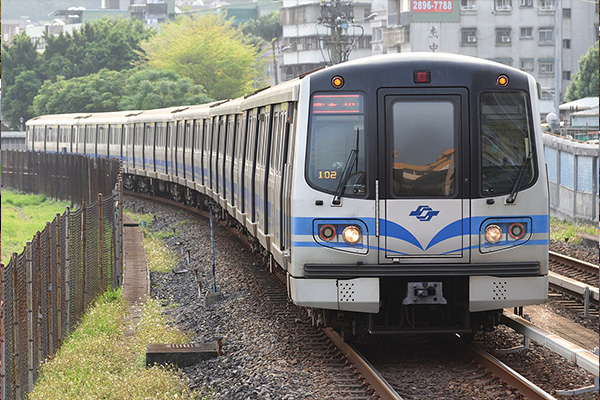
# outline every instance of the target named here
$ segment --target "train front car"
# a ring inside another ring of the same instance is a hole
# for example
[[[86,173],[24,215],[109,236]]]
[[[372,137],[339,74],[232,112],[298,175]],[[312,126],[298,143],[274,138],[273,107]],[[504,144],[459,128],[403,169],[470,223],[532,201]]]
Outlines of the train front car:
[[[318,321],[346,330],[358,324],[368,326],[370,333],[397,333],[454,332],[466,334],[497,324],[502,309],[544,302],[547,298],[548,244],[548,194],[537,102],[537,86],[532,76],[504,65],[470,57],[413,53],[364,59],[316,72],[304,78],[300,103],[294,181],[306,183],[294,186],[292,197],[292,249],[288,272],[289,293],[294,302],[311,308]]]

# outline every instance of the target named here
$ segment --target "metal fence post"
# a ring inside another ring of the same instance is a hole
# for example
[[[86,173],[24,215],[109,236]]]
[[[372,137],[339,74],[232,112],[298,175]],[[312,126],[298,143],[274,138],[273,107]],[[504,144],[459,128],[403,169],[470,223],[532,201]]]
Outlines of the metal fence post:
[[[13,381],[14,399],[17,399],[20,392],[20,384],[18,366],[18,362],[20,357],[19,350],[19,346],[18,308],[18,304],[17,300],[18,296],[18,272],[17,274],[18,267],[17,263],[18,258],[16,252],[14,252],[11,259],[12,269],[12,309],[13,327],[12,325],[13,337],[12,349],[13,357],[12,362],[13,374]]]
[[[86,275],[87,253],[87,205],[84,200],[82,204],[81,225],[81,235],[82,257],[82,264],[81,262],[82,270],[81,269],[82,276],[82,299],[81,297],[82,305],[81,312],[84,313],[86,312],[86,294],[87,290],[86,285]]]
[[[56,304],[56,317],[55,321],[56,335],[56,349],[60,348],[63,336],[62,327],[62,300],[61,269],[61,245],[62,239],[60,230],[61,224],[61,216],[58,212],[55,219],[56,221],[56,262],[55,266],[56,282],[55,294]]]
[[[33,264],[32,245],[29,240],[26,244],[26,268],[27,290],[27,310],[28,314],[27,323],[27,333],[28,341],[27,354],[28,376],[28,390],[30,393],[33,389],[34,379],[34,370],[36,367],[34,364],[34,335],[33,312]]]
[[[7,305],[1,300],[0,301],[0,360],[6,360],[6,349],[5,334],[6,330],[5,323],[6,323],[5,316],[5,312],[7,312]],[[0,400],[7,400],[7,395],[6,390],[7,386],[6,379],[6,362],[0,362]],[[5,268],[4,264],[0,263],[0,299],[5,298],[4,289],[6,280],[5,273]]]
[[[50,224],[48,221],[46,224],[45,233],[46,242],[45,244],[47,252],[45,265],[46,269],[47,283],[46,293],[47,303],[47,313],[46,311],[47,318],[48,340],[48,356],[54,355],[54,344],[55,340],[54,331],[54,309],[52,305],[53,295],[54,288],[52,284],[51,245],[51,231]]]
[[[70,332],[70,266],[69,244],[70,232],[70,207],[66,207],[64,222],[65,226],[65,246],[64,250],[65,254],[65,269],[64,273],[65,281],[65,302],[66,308],[65,312],[66,316],[66,333]]]
[[[123,275],[125,266],[124,259],[124,237],[123,214],[123,207],[124,209],[123,200],[124,202],[123,192],[124,188],[123,183],[123,168],[121,163],[120,165],[118,178],[119,192],[119,201],[121,205],[118,210],[119,216],[118,222],[119,230],[119,241],[120,245],[119,249],[120,259],[119,284],[122,284],[123,280]]]
[[[103,269],[104,268],[103,261],[103,232],[102,197],[103,199],[102,193],[99,193],[97,198],[98,216],[98,260],[99,278],[100,282],[99,286],[101,294],[104,290],[104,281],[103,276],[104,278]]]
[[[34,243],[36,248],[35,269],[36,273],[36,279],[38,283],[37,287],[38,295],[37,297],[38,301],[38,318],[37,322],[38,336],[38,360],[43,360],[46,355],[47,354],[43,354],[43,348],[42,343],[43,337],[42,333],[43,333],[42,325],[43,321],[42,310],[42,302],[43,290],[41,275],[42,266],[41,259],[41,234],[38,230],[34,239]]]
[[[121,206],[119,194],[118,183],[113,191],[113,202],[114,206],[113,213],[113,242],[115,250],[114,266],[113,270],[114,278],[112,283],[115,289],[120,286],[120,234],[119,215],[120,213],[119,211]]]

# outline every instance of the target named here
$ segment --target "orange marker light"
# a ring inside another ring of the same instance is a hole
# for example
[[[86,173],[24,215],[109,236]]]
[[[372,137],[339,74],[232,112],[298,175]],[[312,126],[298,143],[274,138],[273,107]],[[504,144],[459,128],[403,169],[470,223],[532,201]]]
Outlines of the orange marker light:
[[[333,87],[337,89],[341,88],[344,84],[344,82],[343,78],[339,76],[335,76],[331,81]]]
[[[505,75],[499,75],[497,79],[497,84],[500,86],[505,87],[508,85],[509,81],[507,76]]]

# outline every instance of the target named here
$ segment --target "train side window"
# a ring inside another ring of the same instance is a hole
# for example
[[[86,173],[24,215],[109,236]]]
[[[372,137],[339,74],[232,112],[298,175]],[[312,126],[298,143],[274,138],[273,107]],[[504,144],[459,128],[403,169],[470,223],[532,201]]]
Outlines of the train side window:
[[[89,144],[95,143],[94,142],[94,134],[95,126],[89,125],[87,125],[86,128],[86,135],[85,142]]]
[[[186,150],[190,151],[192,148],[194,136],[194,129],[195,123],[194,125],[194,120],[190,120],[188,121],[187,122],[186,143]]]
[[[52,127],[48,127],[48,131],[47,140],[48,143],[52,143],[56,142],[56,130]]]
[[[270,156],[269,164],[271,169],[277,169],[277,158],[279,153],[280,139],[280,129],[279,122],[280,116],[279,105],[277,105],[274,112],[273,116],[272,131],[272,138]]]
[[[85,136],[87,131],[87,127],[85,126],[83,126],[79,128],[78,141],[81,145],[82,144],[85,142]]]
[[[145,138],[144,138],[146,146],[148,146],[152,145],[154,138],[154,126],[152,125],[146,125],[146,131]]]
[[[99,127],[98,142],[99,144],[103,144],[107,143],[107,138],[106,134],[107,132],[105,127],[103,126],[101,127]]]
[[[135,125],[135,145],[137,146],[141,146],[143,145],[144,135],[143,127],[143,123],[139,123]]]
[[[195,120],[195,124],[194,147],[196,150],[200,150],[201,148],[202,126],[202,120]]]
[[[518,92],[490,92],[482,94],[480,98],[481,172],[481,189],[483,194],[491,196],[510,193],[517,180],[521,174],[521,189],[533,184],[535,178],[535,164],[532,123],[526,94]]]

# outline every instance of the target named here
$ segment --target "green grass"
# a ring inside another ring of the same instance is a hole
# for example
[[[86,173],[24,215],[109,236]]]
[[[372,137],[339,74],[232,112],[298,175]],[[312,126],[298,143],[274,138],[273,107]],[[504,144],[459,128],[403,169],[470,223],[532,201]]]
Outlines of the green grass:
[[[57,213],[63,214],[66,207],[71,203],[57,201],[49,199],[44,195],[28,195],[22,194],[9,190],[3,190],[1,197],[1,218],[2,246],[1,259],[4,264],[7,264],[13,252],[21,253],[27,241],[31,241],[37,231],[42,231],[45,227],[46,221],[51,222],[55,218]]]
[[[137,214],[125,209],[125,214],[133,220],[141,225],[144,233],[144,247],[147,257],[148,267],[151,272],[159,272],[164,273],[173,271],[176,267],[179,257],[165,244],[165,240],[171,238],[174,234],[172,230],[157,231],[153,229],[154,216],[151,214]],[[177,223],[175,226],[176,227],[183,223]]]
[[[125,334],[125,321],[128,306],[122,297],[120,290],[111,291],[100,297],[83,319],[80,325],[69,337],[54,357],[43,365],[40,376],[29,399],[57,400],[62,399],[104,399],[111,400],[132,399],[201,399],[200,394],[189,390],[182,372],[172,367],[164,367],[156,366],[146,369],[144,361],[146,343],[182,343],[188,341],[189,337],[168,325],[157,302],[153,300],[147,302],[140,322],[136,327],[135,335],[131,337]]]
[[[582,240],[578,235],[583,234],[588,234],[594,236],[598,236],[598,228],[592,224],[577,224],[551,217],[550,222],[550,238],[554,240],[572,243],[581,244]]]

